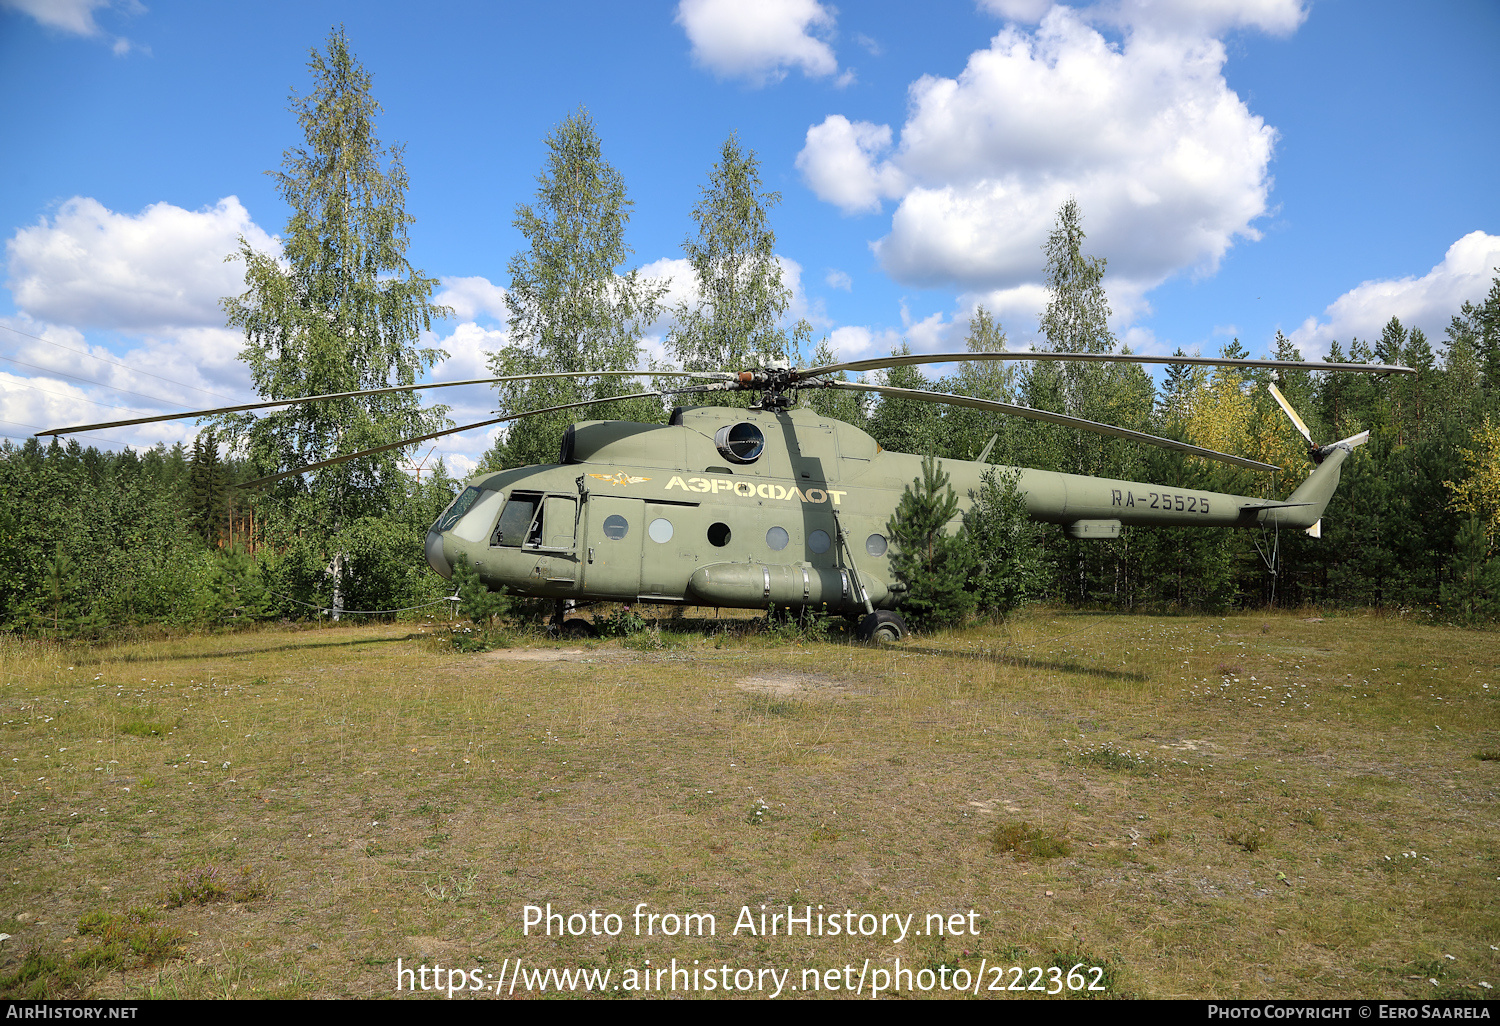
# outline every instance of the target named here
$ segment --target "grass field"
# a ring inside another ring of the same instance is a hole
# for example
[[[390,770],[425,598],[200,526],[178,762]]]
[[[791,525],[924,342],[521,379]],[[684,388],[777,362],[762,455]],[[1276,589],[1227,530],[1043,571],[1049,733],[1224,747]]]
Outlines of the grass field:
[[[648,631],[624,642],[517,641],[515,648],[460,654],[439,628],[407,625],[253,632],[69,649],[0,639],[0,989],[6,997],[394,997],[402,969],[442,967],[401,979],[507,992],[523,968],[610,970],[608,996],[630,996],[673,962],[716,996],[753,978],[753,995],[889,990],[947,997],[960,980],[984,997],[1492,997],[1500,986],[1500,636],[1370,616],[1166,617],[1031,612],[1008,626],[911,641],[884,649],[739,630]],[[768,915],[812,907],[823,936],[760,934],[761,905]],[[582,917],[523,930],[526,905]],[[683,935],[712,912],[715,935]],[[514,996],[536,996],[540,983],[521,976]],[[875,922],[886,935],[842,935]]]

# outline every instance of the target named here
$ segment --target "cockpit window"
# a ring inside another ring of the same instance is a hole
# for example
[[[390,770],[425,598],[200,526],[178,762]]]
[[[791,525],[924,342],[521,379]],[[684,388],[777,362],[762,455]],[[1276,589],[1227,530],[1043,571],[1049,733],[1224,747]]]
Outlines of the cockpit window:
[[[535,518],[536,510],[541,498],[539,495],[513,495],[504,507],[490,542],[492,546],[521,547],[527,540],[527,536]]]
[[[484,489],[474,486],[470,486],[461,494],[442,516],[434,526],[435,530],[441,533],[450,530],[475,503]]]

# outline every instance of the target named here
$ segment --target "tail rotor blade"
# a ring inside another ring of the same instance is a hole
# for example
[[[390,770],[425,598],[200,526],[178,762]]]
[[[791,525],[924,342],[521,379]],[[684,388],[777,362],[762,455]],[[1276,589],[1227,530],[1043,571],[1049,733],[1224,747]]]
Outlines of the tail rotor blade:
[[[1315,446],[1309,429],[1274,383],[1267,382],[1267,389],[1310,446]]]

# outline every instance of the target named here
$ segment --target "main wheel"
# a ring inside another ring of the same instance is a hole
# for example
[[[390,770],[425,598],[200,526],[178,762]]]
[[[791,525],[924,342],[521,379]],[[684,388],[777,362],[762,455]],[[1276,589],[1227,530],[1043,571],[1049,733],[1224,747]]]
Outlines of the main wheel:
[[[582,640],[596,638],[598,634],[596,627],[588,621],[578,618],[573,618],[565,621],[562,625],[560,635],[563,639],[572,640]]]
[[[881,610],[867,615],[861,620],[857,635],[859,640],[866,643],[892,642],[901,640],[909,633],[906,623],[899,613]]]

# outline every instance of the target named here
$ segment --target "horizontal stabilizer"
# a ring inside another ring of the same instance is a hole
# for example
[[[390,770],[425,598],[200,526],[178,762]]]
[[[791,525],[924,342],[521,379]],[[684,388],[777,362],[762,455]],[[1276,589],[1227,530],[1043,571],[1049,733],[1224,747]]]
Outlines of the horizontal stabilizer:
[[[1364,444],[1368,441],[1370,432],[1366,430],[1357,434],[1333,443],[1321,447],[1313,452],[1314,461],[1320,464],[1332,453],[1339,450],[1350,453],[1357,447]]]

